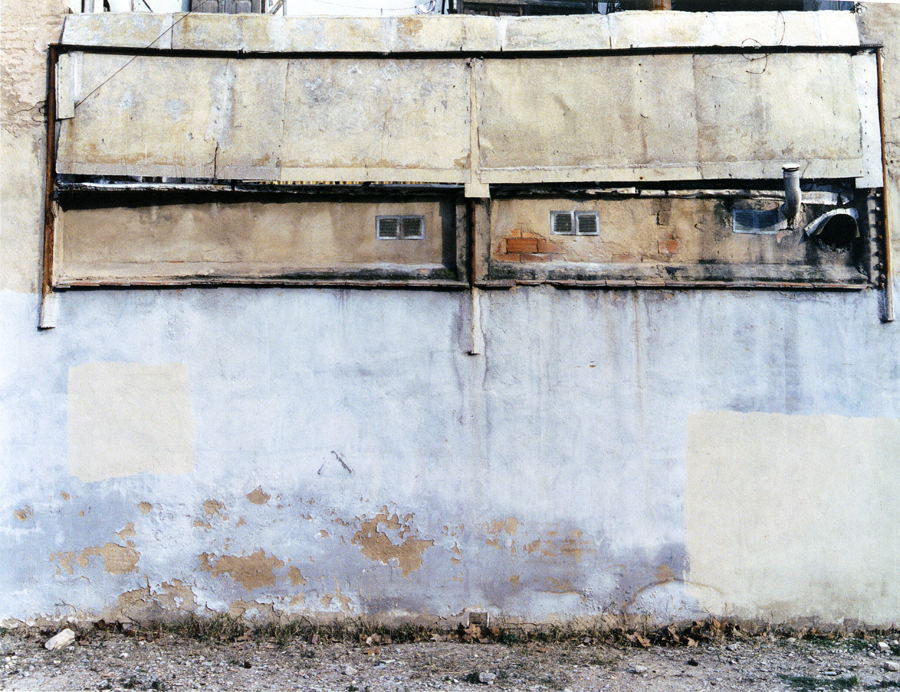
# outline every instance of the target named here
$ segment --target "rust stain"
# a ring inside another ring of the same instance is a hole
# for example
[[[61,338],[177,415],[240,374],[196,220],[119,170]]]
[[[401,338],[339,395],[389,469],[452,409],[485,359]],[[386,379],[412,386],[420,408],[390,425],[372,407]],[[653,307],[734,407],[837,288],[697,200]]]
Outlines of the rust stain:
[[[153,507],[151,503],[145,501],[138,504],[138,506],[142,514],[146,514],[150,512]]]
[[[397,562],[404,577],[423,566],[423,552],[434,545],[434,541],[405,537],[413,531],[408,522],[413,516],[407,514],[402,525],[396,513],[389,516],[385,507],[381,512],[372,519],[361,521],[359,529],[354,535],[350,543],[360,546],[362,554],[371,560],[388,565],[393,559]],[[384,531],[398,531],[400,543],[394,543]]]
[[[272,496],[264,492],[260,485],[256,489],[246,495],[246,498],[252,503],[258,505],[263,505],[267,503]]]
[[[90,547],[83,549],[77,559],[78,563],[82,568],[86,568],[91,557],[96,556],[102,557],[104,562],[104,572],[121,575],[137,571],[137,564],[141,555],[136,551],[133,542],[127,540],[127,545],[124,546],[109,542],[99,547]]]
[[[581,541],[582,531],[573,528],[568,534],[564,540],[560,544],[559,549],[561,554],[568,558],[579,560],[582,558],[583,550],[583,542]]]
[[[548,591],[552,593],[578,593],[572,585],[568,579],[558,579],[551,577],[549,578],[550,584]]]
[[[267,557],[264,550],[260,549],[248,556],[244,555],[236,556],[224,555],[220,557],[207,553],[200,553],[201,569],[217,576],[227,573],[248,591],[267,586],[274,586],[276,582],[275,569],[282,567],[286,564],[275,556]]]
[[[302,586],[308,584],[306,579],[298,568],[294,566],[291,566],[288,572],[288,577],[292,585],[297,586]]]
[[[133,522],[129,522],[124,529],[123,529],[115,534],[123,538],[131,537],[135,536],[135,531]]]
[[[210,518],[218,515],[224,519],[225,517],[224,513],[225,505],[220,501],[212,499],[208,499],[203,504],[203,510]]]
[[[673,571],[670,566],[664,564],[660,564],[657,569],[657,581],[660,583],[666,583],[675,580],[675,575]]]
[[[23,509],[17,509],[14,513],[15,518],[20,521],[25,521],[34,515],[31,506],[27,506]]]

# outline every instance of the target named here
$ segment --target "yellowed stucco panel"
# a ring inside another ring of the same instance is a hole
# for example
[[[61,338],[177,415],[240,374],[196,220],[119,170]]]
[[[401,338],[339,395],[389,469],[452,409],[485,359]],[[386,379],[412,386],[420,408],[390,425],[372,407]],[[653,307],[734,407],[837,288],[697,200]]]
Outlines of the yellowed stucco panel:
[[[859,108],[850,55],[824,53],[757,56],[675,54],[486,60],[479,76],[479,133],[481,180],[494,183],[576,180],[638,181],[713,178],[780,178],[782,164],[794,160],[803,161],[805,177],[855,177],[863,174]]]
[[[860,113],[850,55],[841,53],[797,54],[785,55],[696,55],[692,57],[697,96],[696,124],[700,133],[698,156],[700,161],[764,161],[794,159],[807,165],[810,160],[831,159],[835,168],[861,158]]]
[[[696,160],[697,130],[692,118],[695,98],[690,62],[679,56],[662,64],[659,55],[636,59],[632,56],[608,56],[604,57],[486,60],[480,82],[482,90],[479,130],[482,168],[499,168],[579,166],[618,167],[680,163]]]
[[[74,366],[69,369],[67,404],[67,428],[69,471],[85,483],[145,473],[166,474],[192,472],[194,465],[194,424],[187,367],[180,364],[148,365],[132,363],[96,362]]]
[[[56,281],[63,283],[92,278],[145,278],[188,275],[278,276],[301,270],[319,270],[381,265],[442,267],[445,255],[454,256],[455,208],[452,204],[426,201],[333,204],[328,202],[268,203],[251,202],[211,203],[67,210],[62,217]],[[424,219],[424,236],[420,239],[378,239],[375,219],[385,215],[419,215]]]
[[[288,180],[372,180],[369,169],[384,170],[383,179],[393,181],[420,180],[425,170],[429,181],[466,183],[470,142],[468,69],[464,60],[323,59],[234,59],[219,57],[131,56],[75,53],[60,81],[75,102],[59,104],[62,112],[74,112],[74,117],[62,121],[57,166],[58,173],[96,175],[123,175],[282,180],[281,170],[292,170]]]
[[[797,617],[815,617],[831,623],[854,617],[872,624],[888,623],[895,615],[900,596],[900,514],[896,509],[900,490],[900,419],[854,418],[830,415],[815,416],[711,411],[691,414],[688,425],[686,482],[684,506],[690,587],[704,608],[713,614],[781,621]]]

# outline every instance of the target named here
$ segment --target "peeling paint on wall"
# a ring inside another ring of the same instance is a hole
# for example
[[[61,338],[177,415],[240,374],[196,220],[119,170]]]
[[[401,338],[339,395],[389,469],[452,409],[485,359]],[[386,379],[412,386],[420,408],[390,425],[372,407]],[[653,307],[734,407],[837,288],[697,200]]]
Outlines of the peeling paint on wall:
[[[260,485],[256,489],[246,495],[246,498],[252,503],[258,505],[263,505],[267,503],[271,496],[262,490]]]
[[[111,543],[107,543],[102,546],[87,548],[81,551],[77,559],[79,565],[83,568],[87,567],[92,556],[99,556],[103,558],[104,570],[111,574],[121,575],[137,571],[137,565],[141,555],[136,551],[134,542],[128,541],[126,546]]]
[[[424,551],[433,546],[435,541],[404,536],[415,532],[409,523],[413,515],[408,515],[401,521],[396,513],[389,516],[386,508],[372,519],[364,518],[360,521],[360,527],[353,537],[350,543],[360,546],[362,554],[371,560],[388,565],[394,563],[399,566],[404,577],[422,567]],[[398,540],[396,544],[386,532],[392,532]]]
[[[33,516],[33,509],[29,506],[24,507],[26,508],[15,510],[14,515],[17,520],[21,521],[25,521]]]
[[[225,555],[219,557],[208,553],[203,553],[199,556],[201,569],[217,576],[228,574],[248,591],[275,585],[277,580],[274,570],[284,567],[285,563],[274,556],[267,556],[264,550],[260,549],[248,556],[244,555],[239,556]]]

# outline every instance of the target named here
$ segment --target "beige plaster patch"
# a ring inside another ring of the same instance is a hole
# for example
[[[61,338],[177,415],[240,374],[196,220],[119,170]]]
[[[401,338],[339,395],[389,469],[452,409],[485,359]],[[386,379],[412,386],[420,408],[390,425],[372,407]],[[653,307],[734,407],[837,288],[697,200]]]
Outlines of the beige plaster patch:
[[[392,560],[396,560],[404,577],[423,566],[423,552],[434,545],[434,541],[414,538],[403,538],[412,530],[408,522],[412,515],[403,518],[405,523],[401,523],[397,514],[389,515],[384,511],[371,519],[361,521],[359,529],[354,535],[350,543],[360,546],[362,554],[371,560],[388,565]],[[398,543],[394,543],[384,531],[398,531]]]
[[[26,508],[15,510],[14,515],[17,520],[21,521],[25,521],[33,516],[33,509],[29,506],[24,507]]]
[[[260,485],[256,489],[246,495],[246,497],[252,504],[262,505],[268,502],[271,496],[262,490]]]
[[[267,557],[264,551],[260,549],[250,555],[235,556],[225,555],[219,557],[206,553],[201,553],[201,569],[217,576],[227,573],[248,591],[267,586],[274,586],[276,582],[276,577],[274,570],[282,567],[286,564],[275,556]]]
[[[110,543],[97,547],[91,547],[83,549],[77,559],[79,565],[83,568],[87,567],[90,557],[95,556],[102,556],[104,563],[104,571],[119,575],[137,571],[137,564],[141,555],[136,551],[133,543],[128,541],[126,546]]]
[[[56,572],[57,575],[61,574],[63,569],[70,575],[73,575],[74,571],[74,563],[77,558],[77,552],[73,551],[68,551],[64,552],[59,552],[50,554],[49,559],[51,562],[56,561],[60,562]]]
[[[129,363],[105,362],[84,364],[70,368],[68,384],[68,413],[67,426],[70,472],[83,481],[90,482],[145,473],[161,474],[190,473],[194,465],[194,426],[187,367],[180,364],[148,365]]]
[[[816,617],[831,623],[850,617],[872,624],[895,622],[900,615],[900,517],[896,507],[900,491],[900,419],[848,418],[830,415],[808,416],[720,411],[692,413],[688,425],[686,482],[684,508],[690,587],[698,601],[712,614],[782,621],[797,617]]]
[[[152,509],[152,504],[148,502],[141,502],[138,506],[142,514],[148,514]]]
[[[297,567],[291,566],[288,573],[288,577],[292,585],[297,586],[307,585],[307,581],[300,571]]]
[[[224,503],[214,499],[208,499],[203,504],[203,510],[208,516],[213,517],[217,515],[224,519],[227,518],[224,512],[225,508]]]

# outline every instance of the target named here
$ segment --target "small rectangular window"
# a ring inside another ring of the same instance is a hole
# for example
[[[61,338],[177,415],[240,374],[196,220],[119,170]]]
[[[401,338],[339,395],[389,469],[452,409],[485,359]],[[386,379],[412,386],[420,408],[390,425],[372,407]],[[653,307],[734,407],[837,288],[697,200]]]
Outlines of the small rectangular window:
[[[424,216],[416,215],[400,215],[396,216],[380,216],[376,217],[377,238],[381,239],[420,239],[424,238]]]
[[[551,234],[560,235],[574,235],[575,230],[573,220],[573,212],[557,211],[551,211]]]
[[[401,237],[408,239],[420,239],[424,237],[424,216],[402,216],[400,220]]]
[[[599,214],[596,212],[575,212],[576,230],[576,235],[583,235],[596,236],[599,232]]]
[[[398,216],[380,216],[376,218],[377,236],[380,239],[397,239],[399,236],[400,220]]]
[[[596,236],[599,232],[599,212],[551,211],[551,234],[558,235],[575,235]]]

